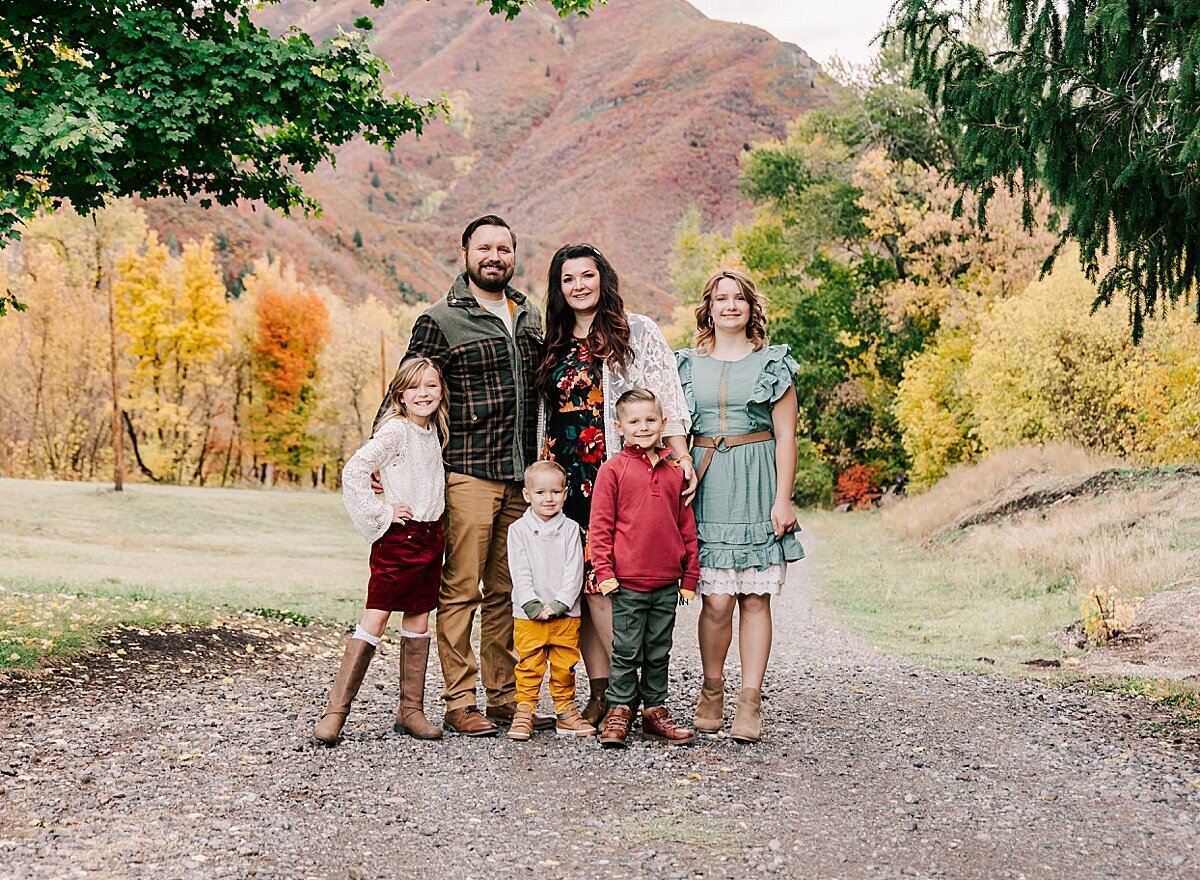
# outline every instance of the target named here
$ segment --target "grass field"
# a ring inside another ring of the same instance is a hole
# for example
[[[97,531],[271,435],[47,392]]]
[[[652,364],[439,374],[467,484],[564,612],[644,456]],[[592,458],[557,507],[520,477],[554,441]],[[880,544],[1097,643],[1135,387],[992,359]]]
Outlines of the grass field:
[[[1200,580],[1200,479],[1154,482],[1008,515],[960,530],[954,521],[1010,493],[1036,489],[1073,474],[1086,474],[1104,465],[1074,450],[1006,454],[946,479],[931,491],[877,512],[842,514],[812,511],[801,514],[822,600],[840,621],[885,651],[933,664],[1018,671],[1024,661],[1061,653],[1047,635],[1080,617],[1081,598],[1091,589],[1110,589],[1132,602],[1136,596]],[[352,529],[337,493],[207,489],[134,484],[123,493],[92,484],[0,480],[0,666],[25,666],[87,647],[90,635],[122,621],[140,626],[200,620],[224,607],[345,624],[360,615],[367,576],[367,546]]]
[[[260,609],[270,616],[293,615],[347,624],[360,615],[367,576],[367,546],[352,528],[336,493],[232,490],[133,484],[120,494],[102,485],[0,479],[0,626],[0,667],[27,667],[91,648],[98,634],[118,624],[149,627],[205,621],[225,605],[237,610]]]

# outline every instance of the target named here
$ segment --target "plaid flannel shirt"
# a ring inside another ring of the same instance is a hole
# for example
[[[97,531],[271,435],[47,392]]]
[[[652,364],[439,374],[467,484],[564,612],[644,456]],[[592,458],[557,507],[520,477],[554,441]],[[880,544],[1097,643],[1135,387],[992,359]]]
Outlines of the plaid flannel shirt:
[[[447,296],[427,309],[415,322],[409,346],[403,358],[428,357],[441,367],[448,388],[450,433],[444,457],[449,471],[492,480],[521,480],[525,466],[537,459],[535,441],[539,401],[532,381],[542,353],[543,341],[540,312],[522,292],[507,287],[504,294],[513,304],[513,333],[511,337],[500,320],[482,308],[469,291],[465,274],[459,275]]]

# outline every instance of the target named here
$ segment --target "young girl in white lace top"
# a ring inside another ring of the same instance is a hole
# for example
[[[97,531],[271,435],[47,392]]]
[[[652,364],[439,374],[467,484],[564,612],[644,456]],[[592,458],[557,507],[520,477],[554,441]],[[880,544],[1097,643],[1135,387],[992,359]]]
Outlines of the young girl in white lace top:
[[[412,358],[401,364],[388,390],[387,406],[371,439],[347,462],[342,475],[344,504],[358,532],[372,544],[366,610],[346,648],[323,715],[314,733],[322,744],[335,745],[368,666],[393,612],[403,613],[400,643],[400,702],[394,730],[422,739],[440,739],[443,731],[423,716],[424,687],[429,648],[429,612],[436,608],[445,543],[442,523],[445,482],[441,450],[447,438],[447,405],[440,369],[428,358]],[[384,491],[381,497],[372,490],[371,475],[378,471]]]

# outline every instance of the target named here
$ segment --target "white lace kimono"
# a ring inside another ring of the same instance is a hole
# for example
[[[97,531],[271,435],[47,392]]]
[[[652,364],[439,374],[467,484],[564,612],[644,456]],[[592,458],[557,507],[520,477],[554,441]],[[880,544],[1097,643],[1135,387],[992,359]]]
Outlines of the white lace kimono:
[[[674,354],[656,323],[645,315],[629,313],[627,317],[630,328],[630,342],[633,352],[632,361],[623,373],[611,369],[606,361],[603,367],[602,389],[604,397],[605,458],[611,458],[620,452],[623,444],[615,425],[615,402],[625,392],[638,386],[654,392],[662,404],[665,422],[663,437],[688,435],[691,425],[690,411],[685,400]],[[545,447],[547,416],[546,403],[543,399],[539,407],[537,439],[537,455],[542,456]]]
[[[383,424],[366,444],[354,454],[344,467],[342,476],[344,505],[360,535],[372,544],[388,531],[393,519],[392,503],[405,503],[411,508],[413,522],[434,522],[442,517],[445,500],[445,480],[442,451],[436,431],[432,428],[421,428],[404,418],[393,418]],[[371,474],[377,470],[380,474],[385,494],[376,496],[370,485]]]

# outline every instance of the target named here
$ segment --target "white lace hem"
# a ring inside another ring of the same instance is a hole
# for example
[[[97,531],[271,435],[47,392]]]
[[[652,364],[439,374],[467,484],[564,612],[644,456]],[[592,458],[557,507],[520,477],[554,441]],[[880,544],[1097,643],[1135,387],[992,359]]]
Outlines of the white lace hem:
[[[754,568],[732,569],[701,567],[698,591],[699,595],[762,595],[779,596],[786,576],[787,563],[780,563],[760,571]]]

